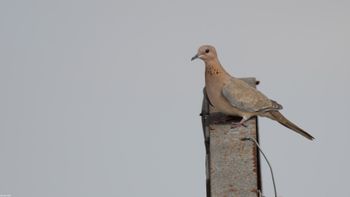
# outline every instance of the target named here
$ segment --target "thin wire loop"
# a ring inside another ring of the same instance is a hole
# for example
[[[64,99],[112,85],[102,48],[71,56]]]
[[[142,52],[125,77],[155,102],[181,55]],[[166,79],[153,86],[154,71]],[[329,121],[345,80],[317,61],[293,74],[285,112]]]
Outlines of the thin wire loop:
[[[263,156],[268,165],[270,169],[272,179],[274,190],[275,197],[277,197],[277,192],[274,176],[272,167],[269,161],[264,153],[261,148],[259,144],[256,140],[256,139],[250,137],[246,137],[241,139],[242,141],[246,141],[249,140],[255,143],[255,145],[256,145]]]

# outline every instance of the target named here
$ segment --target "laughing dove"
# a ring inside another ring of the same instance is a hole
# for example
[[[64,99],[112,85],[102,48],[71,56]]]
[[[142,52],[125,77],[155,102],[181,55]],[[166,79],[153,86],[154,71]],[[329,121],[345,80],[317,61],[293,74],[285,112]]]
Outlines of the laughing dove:
[[[219,111],[227,115],[239,116],[243,119],[238,123],[231,123],[234,128],[245,124],[244,122],[255,116],[267,117],[278,122],[288,128],[311,140],[315,138],[287,119],[278,111],[282,109],[282,106],[275,101],[271,100],[259,91],[240,79],[234,77],[227,73],[218,60],[216,51],[214,47],[209,45],[204,45],[199,48],[197,53],[191,60],[198,59],[196,58],[202,59],[205,63],[205,80],[206,92],[210,103]]]

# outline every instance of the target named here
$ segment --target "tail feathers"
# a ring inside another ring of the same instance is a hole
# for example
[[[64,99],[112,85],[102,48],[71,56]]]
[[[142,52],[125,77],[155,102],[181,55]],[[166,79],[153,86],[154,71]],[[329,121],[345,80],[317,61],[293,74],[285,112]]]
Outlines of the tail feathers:
[[[290,121],[286,118],[278,111],[269,111],[270,118],[271,118],[277,121],[284,126],[294,131],[310,140],[312,140],[315,138],[308,133]]]

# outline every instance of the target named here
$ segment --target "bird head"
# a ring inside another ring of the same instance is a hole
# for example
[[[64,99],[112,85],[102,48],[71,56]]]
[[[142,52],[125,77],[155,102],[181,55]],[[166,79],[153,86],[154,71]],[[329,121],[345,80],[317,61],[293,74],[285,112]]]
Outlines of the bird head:
[[[202,46],[201,46],[198,50],[197,54],[193,57],[191,58],[191,62],[192,61],[198,58],[203,60],[204,62],[208,62],[217,58],[217,54],[215,48],[212,46],[208,45],[204,45]]]

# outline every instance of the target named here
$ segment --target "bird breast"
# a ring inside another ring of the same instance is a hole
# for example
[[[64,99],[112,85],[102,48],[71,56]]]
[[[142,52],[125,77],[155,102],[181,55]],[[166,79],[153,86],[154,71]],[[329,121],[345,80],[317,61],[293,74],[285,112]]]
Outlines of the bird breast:
[[[222,90],[225,85],[225,80],[218,78],[221,76],[216,76],[210,75],[212,76],[206,76],[206,89],[208,97],[211,103],[215,108],[218,111],[228,115],[243,116],[243,114],[238,110],[231,105],[222,94]]]

